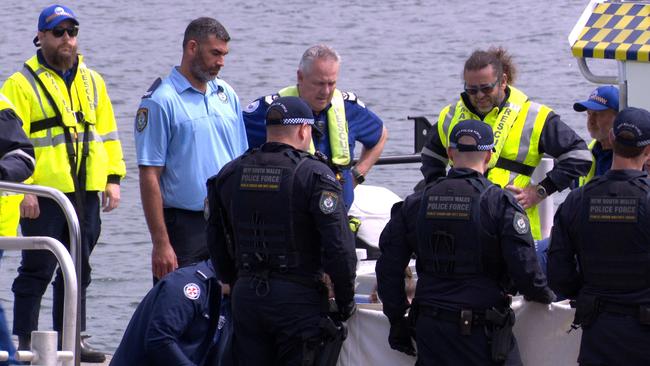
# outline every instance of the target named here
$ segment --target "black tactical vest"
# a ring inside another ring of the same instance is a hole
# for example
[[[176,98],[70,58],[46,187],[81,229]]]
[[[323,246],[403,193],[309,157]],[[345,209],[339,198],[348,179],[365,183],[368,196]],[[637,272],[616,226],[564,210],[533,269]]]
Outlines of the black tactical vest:
[[[488,181],[475,178],[441,178],[426,190],[421,202],[416,227],[418,242],[418,264],[425,274],[451,279],[473,277],[483,274],[498,280],[501,266],[499,245],[496,239],[485,234],[481,222],[480,203],[484,193],[491,186]]]
[[[232,177],[238,184],[233,197],[230,212],[234,235],[235,251],[238,268],[248,273],[271,272],[285,272],[300,265],[300,248],[294,231],[293,192],[295,171],[302,162],[309,158],[309,154],[292,150],[283,150],[276,152],[262,152],[258,150],[252,150],[245,155]]]
[[[645,179],[619,180],[608,180],[598,177],[584,188],[580,211],[577,216],[580,223],[577,235],[577,249],[580,268],[586,285],[614,290],[632,290],[650,287],[650,234],[649,195],[650,189]]]

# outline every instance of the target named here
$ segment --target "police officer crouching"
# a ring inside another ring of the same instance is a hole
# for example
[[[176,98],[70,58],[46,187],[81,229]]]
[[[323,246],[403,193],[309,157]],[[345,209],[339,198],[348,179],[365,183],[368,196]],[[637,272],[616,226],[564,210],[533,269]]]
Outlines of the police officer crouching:
[[[323,272],[328,274],[333,284],[339,320],[345,321],[355,310],[353,299],[356,259],[353,236],[348,226],[347,217],[341,195],[341,187],[326,164],[306,152],[310,146],[313,117],[311,109],[299,97],[280,97],[271,104],[266,114],[267,142],[258,149],[251,149],[239,158],[226,165],[217,176],[208,180],[208,248],[222,281],[231,285],[234,334],[234,353],[240,365],[315,365],[327,320],[327,291],[322,282]]]
[[[643,167],[650,156],[650,112],[637,108],[628,108],[619,112],[610,131],[610,140],[613,146],[613,159],[611,169],[579,189],[572,191],[556,212],[548,256],[548,274],[551,287],[559,293],[576,299],[575,327],[581,325],[583,330],[578,361],[581,365],[650,365],[650,253],[650,228],[648,224],[650,217],[650,180]]]
[[[512,331],[515,316],[510,307],[508,293],[521,292],[530,300],[548,304],[556,298],[547,285],[536,258],[529,222],[523,209],[511,194],[488,181],[483,175],[490,160],[494,141],[491,127],[481,121],[466,120],[460,122],[453,128],[447,153],[454,164],[447,177],[442,177],[429,184],[424,191],[413,194],[393,207],[390,220],[381,235],[379,243],[381,254],[376,266],[379,296],[383,302],[383,310],[391,323],[389,342],[391,348],[415,356],[411,337],[414,330],[418,351],[418,365],[479,365],[522,364]],[[415,296],[407,319],[403,316],[409,307],[404,288],[404,270],[414,252],[417,256],[416,266],[418,281]]]

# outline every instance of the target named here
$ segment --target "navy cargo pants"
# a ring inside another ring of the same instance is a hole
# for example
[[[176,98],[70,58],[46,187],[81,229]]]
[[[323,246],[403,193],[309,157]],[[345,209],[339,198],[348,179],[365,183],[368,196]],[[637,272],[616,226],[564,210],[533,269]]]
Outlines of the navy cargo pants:
[[[15,298],[14,305],[14,311],[13,334],[20,336],[29,336],[33,330],[38,329],[38,323],[41,299],[57,267],[57,261],[54,254],[46,250],[24,250],[22,254],[22,259],[17,278],[13,282],[12,289]],[[89,257],[96,244],[100,234],[100,204],[97,192],[85,192],[84,220],[79,220],[82,234],[81,253],[81,280],[78,279],[78,284],[81,288],[81,331],[85,330],[86,324],[86,290],[91,281],[91,269],[89,261]],[[21,229],[23,236],[49,236],[59,241],[69,249],[69,234],[67,222],[64,213],[56,202],[48,198],[38,197],[40,212],[39,218],[33,219],[21,219]],[[53,286],[53,329],[61,332],[63,319],[64,284],[61,270],[57,269]],[[66,194],[71,202],[75,202],[74,193]]]
[[[232,301],[234,344],[234,354],[238,365],[243,366],[283,365],[296,366],[304,365],[303,357],[319,344],[321,333],[319,325],[324,309],[324,296],[316,289],[284,280],[270,280],[267,287],[258,280],[244,277],[237,280],[233,290]]]

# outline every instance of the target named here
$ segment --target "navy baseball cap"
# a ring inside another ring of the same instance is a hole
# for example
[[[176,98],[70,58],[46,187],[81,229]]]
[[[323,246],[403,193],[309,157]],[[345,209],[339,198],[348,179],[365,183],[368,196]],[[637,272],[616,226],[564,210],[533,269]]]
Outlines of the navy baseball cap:
[[[266,113],[266,125],[298,125],[305,124],[314,125],[314,120],[313,113],[311,109],[301,98],[292,96],[276,98],[269,107]]]
[[[51,5],[43,9],[39,17],[38,24],[38,30],[43,31],[52,29],[60,23],[65,20],[70,19],[74,24],[79,25],[79,23],[73,11],[69,8],[64,5]]]
[[[618,111],[619,107],[619,90],[615,87],[610,85],[608,86],[601,86],[594,90],[586,101],[578,102],[573,105],[574,110],[578,112],[583,112],[587,110],[602,111],[608,109]]]
[[[489,151],[493,150],[494,146],[493,132],[491,127],[487,124],[481,121],[475,120],[463,120],[456,124],[452,130],[449,138],[450,140],[449,147],[458,149],[460,151]],[[476,144],[463,144],[457,143],[462,136],[471,136],[476,142]]]
[[[650,145],[650,112],[644,109],[632,107],[628,107],[619,112],[613,124],[613,131],[616,141],[624,145],[639,147]],[[630,134],[626,134],[627,136],[621,136],[622,133],[628,131],[634,137],[628,138]]]

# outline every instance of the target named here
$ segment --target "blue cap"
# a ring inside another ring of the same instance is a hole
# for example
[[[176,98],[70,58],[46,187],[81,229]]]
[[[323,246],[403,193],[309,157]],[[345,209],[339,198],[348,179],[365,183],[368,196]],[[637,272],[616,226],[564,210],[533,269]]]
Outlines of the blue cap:
[[[463,120],[456,124],[452,130],[449,138],[450,140],[449,147],[457,149],[460,151],[489,151],[493,150],[494,146],[493,132],[491,127],[487,124],[481,121],[475,120]],[[463,136],[471,136],[476,142],[476,144],[461,144],[457,142]]]
[[[301,98],[293,96],[276,98],[266,111],[266,125],[298,125],[305,124],[314,125],[314,117],[311,109]]]
[[[583,112],[587,110],[600,111],[611,109],[618,112],[619,106],[619,92],[617,88],[611,85],[609,86],[601,86],[594,90],[586,101],[578,102],[573,105],[574,110],[578,112]]]
[[[644,109],[632,107],[629,107],[619,112],[613,124],[613,131],[616,141],[624,145],[639,147],[650,145],[650,112]],[[632,133],[625,136],[621,136],[622,133],[626,131]]]
[[[52,29],[60,23],[65,20],[69,19],[73,21],[76,25],[80,25],[73,11],[69,8],[65,6],[56,4],[47,7],[43,9],[39,17],[38,24],[38,30],[43,31]]]

